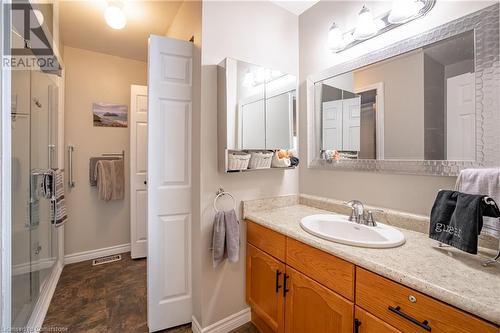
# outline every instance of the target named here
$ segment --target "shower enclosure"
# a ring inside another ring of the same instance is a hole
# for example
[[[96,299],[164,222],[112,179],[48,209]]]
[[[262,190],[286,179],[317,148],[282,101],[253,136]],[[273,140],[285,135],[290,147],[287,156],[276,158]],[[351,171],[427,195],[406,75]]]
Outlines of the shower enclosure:
[[[51,222],[51,202],[41,194],[42,173],[57,167],[58,95],[57,77],[53,74],[48,74],[38,70],[12,70],[11,83],[12,94],[11,111],[12,147],[12,259],[11,319],[13,327],[28,327],[40,295],[47,286],[49,278],[58,258],[58,245],[57,230]]]

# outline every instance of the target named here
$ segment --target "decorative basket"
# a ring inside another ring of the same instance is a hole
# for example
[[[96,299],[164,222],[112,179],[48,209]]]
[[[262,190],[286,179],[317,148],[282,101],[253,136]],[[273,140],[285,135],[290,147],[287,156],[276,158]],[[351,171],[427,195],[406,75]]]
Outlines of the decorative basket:
[[[228,170],[244,170],[248,168],[249,163],[251,155],[246,153],[236,153],[232,152],[234,153],[228,153]]]
[[[249,169],[263,169],[270,168],[271,166],[272,158],[274,153],[265,151],[266,152],[250,152],[251,156],[249,164]]]

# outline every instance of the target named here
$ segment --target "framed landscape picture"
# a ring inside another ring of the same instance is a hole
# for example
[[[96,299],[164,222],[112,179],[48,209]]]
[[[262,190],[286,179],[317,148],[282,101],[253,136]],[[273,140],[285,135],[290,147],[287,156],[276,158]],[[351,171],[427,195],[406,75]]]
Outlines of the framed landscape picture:
[[[97,102],[92,104],[93,120],[94,126],[101,127],[128,127],[128,105]]]

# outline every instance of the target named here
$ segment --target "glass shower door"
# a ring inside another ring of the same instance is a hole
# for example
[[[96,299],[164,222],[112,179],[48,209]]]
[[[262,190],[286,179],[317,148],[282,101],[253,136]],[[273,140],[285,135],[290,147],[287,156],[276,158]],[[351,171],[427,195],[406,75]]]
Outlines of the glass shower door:
[[[12,103],[11,108],[12,130],[12,326],[17,327],[27,327],[33,310],[57,260],[58,249],[56,228],[51,224],[51,201],[43,195],[42,188],[43,175],[56,166],[57,118],[57,85],[53,75],[35,71],[25,71],[17,70],[12,72]]]

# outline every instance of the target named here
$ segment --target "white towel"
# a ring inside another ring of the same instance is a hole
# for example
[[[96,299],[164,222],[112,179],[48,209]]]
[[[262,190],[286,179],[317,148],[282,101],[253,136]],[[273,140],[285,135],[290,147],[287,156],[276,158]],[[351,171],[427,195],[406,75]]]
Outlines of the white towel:
[[[490,168],[488,169],[468,169],[462,170],[456,182],[455,189],[461,192],[471,194],[488,195],[500,206],[500,168]],[[484,217],[483,222],[483,228],[481,233],[493,236],[500,239],[500,219],[496,218]]]

